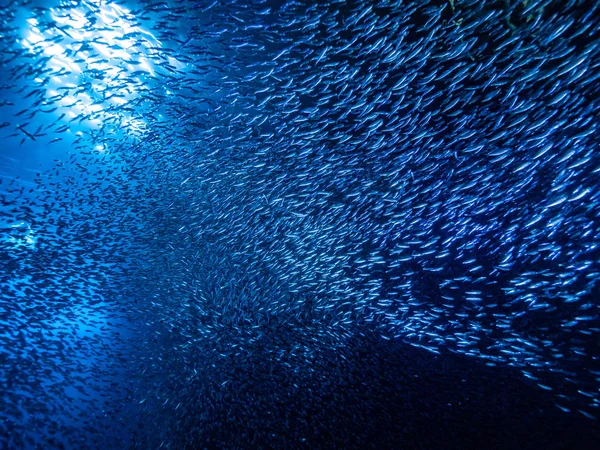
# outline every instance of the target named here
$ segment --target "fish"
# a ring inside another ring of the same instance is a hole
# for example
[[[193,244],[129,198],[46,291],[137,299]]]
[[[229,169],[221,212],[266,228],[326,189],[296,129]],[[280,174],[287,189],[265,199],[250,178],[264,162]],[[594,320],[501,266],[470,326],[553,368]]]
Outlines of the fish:
[[[1,387],[0,447],[158,448],[335,447],[480,447],[491,440],[511,449],[526,432],[537,448],[595,447],[600,438],[594,426],[600,403],[600,377],[597,370],[600,286],[600,209],[598,137],[600,58],[598,5],[575,0],[395,2],[389,1],[154,1],[85,0],[41,7],[19,0],[6,5],[1,20],[0,129],[7,129],[0,164],[0,331]]]

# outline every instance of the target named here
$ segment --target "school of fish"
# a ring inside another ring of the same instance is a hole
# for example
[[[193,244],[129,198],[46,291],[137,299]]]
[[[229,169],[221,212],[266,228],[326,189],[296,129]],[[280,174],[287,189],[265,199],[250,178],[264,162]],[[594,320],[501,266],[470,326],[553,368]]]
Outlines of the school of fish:
[[[0,6],[0,132],[5,148],[17,149],[1,161],[18,170],[20,153],[47,155],[53,163],[20,177],[0,177],[0,448],[213,448],[302,448],[321,413],[303,406],[301,391],[323,399],[328,381],[361,340],[400,344],[437,361],[459,357],[485,367],[485,373],[519,372],[526,386],[548,399],[556,413],[600,430],[600,3],[577,0],[310,0],[130,0],[4,0]],[[384,354],[359,357],[367,372],[387,359]],[[282,425],[276,417],[283,404],[294,406]],[[222,417],[244,417],[243,432]]]

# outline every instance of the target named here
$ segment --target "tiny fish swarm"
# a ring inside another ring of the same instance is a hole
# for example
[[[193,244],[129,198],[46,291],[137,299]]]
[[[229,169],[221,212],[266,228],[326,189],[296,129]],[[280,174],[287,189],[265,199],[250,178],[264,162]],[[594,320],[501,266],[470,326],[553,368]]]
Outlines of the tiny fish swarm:
[[[114,17],[129,19],[128,26],[110,38],[98,38],[103,5],[92,0],[40,6],[25,0],[1,7],[0,133],[14,146],[39,145],[42,153],[61,145],[63,152],[51,169],[38,173],[30,185],[8,180],[1,186],[0,365],[0,446],[57,446],[209,448],[336,446],[460,447],[471,436],[473,446],[493,421],[478,409],[444,409],[471,396],[482,399],[495,388],[476,385],[473,378],[500,379],[503,393],[489,409],[497,413],[537,401],[558,424],[565,417],[594,429],[600,412],[600,152],[600,3],[574,0],[436,1],[137,1]],[[66,421],[47,419],[63,405],[65,386],[81,390]],[[27,18],[47,41],[21,46]],[[72,63],[60,67],[44,49],[51,40]],[[403,406],[400,416],[381,406],[383,394]],[[87,424],[72,425],[79,413],[92,408]],[[381,425],[391,416],[403,423],[400,431]],[[453,425],[429,436],[426,430],[430,423]],[[58,19],[75,16],[81,10],[75,31]],[[28,430],[43,417],[46,421],[33,438]],[[553,431],[547,421],[539,433]],[[91,62],[105,64],[94,72]]]

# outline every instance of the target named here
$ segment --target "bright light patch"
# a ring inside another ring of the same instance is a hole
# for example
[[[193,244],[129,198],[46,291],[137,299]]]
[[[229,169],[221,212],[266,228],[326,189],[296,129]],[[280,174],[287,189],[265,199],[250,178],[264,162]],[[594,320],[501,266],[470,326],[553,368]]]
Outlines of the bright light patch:
[[[14,248],[21,248],[34,249],[38,239],[34,231],[28,223],[24,221],[20,221],[10,225],[11,232],[5,236],[3,240],[5,244],[8,243]]]
[[[28,27],[24,34],[23,45],[34,54],[44,58],[46,67],[50,70],[48,80],[36,79],[39,84],[45,84],[48,92],[48,101],[59,106],[58,114],[66,113],[68,117],[81,119],[81,123],[94,127],[111,122],[120,128],[137,133],[144,130],[145,122],[138,118],[132,119],[131,110],[127,111],[123,108],[141,93],[149,89],[148,82],[156,77],[156,67],[154,63],[162,61],[161,45],[153,35],[135,25],[135,18],[129,10],[110,1],[98,0],[86,0],[74,9],[50,9],[42,23],[34,18],[28,19]],[[179,62],[174,60],[169,63],[180,68]]]

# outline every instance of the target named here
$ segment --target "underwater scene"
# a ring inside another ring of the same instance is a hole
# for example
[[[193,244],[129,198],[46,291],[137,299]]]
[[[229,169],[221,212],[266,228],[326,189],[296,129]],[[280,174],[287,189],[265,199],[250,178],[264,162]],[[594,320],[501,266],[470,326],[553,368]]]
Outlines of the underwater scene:
[[[600,449],[600,1],[581,0],[0,0],[0,449]]]

